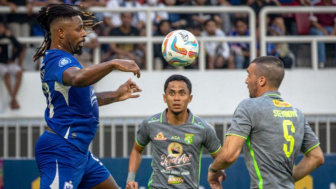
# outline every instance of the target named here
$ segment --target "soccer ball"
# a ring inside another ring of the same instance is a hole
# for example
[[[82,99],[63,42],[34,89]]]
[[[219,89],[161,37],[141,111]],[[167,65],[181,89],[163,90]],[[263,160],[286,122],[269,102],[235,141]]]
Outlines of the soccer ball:
[[[175,66],[187,66],[193,63],[197,57],[199,52],[199,48],[197,39],[196,38],[193,34],[188,31],[184,30],[175,30],[167,34],[162,44],[162,53],[164,58],[170,65]]]

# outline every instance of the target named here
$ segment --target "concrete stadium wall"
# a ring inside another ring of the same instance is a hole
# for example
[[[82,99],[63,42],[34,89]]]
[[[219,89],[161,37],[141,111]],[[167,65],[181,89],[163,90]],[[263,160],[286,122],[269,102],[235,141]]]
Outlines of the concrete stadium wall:
[[[193,85],[193,93],[194,97],[189,107],[197,115],[220,115],[224,114],[231,115],[241,100],[248,97],[248,91],[245,82],[247,74],[245,70],[222,70],[201,72],[197,71],[186,71],[176,70],[174,71],[167,71],[149,72],[143,71],[140,79],[135,78],[132,74],[115,71],[103,79],[95,85],[96,92],[114,90],[129,78],[132,78],[143,90],[140,98],[117,103],[106,106],[100,107],[100,116],[146,116],[160,112],[166,107],[162,98],[164,81],[172,74],[182,74],[188,77],[191,81]],[[336,113],[336,69],[327,69],[316,71],[309,69],[294,69],[292,70],[286,70],[286,75],[281,87],[280,91],[284,99],[288,101],[293,105],[301,109],[304,113],[317,114],[321,114]],[[5,89],[3,82],[0,82],[0,117],[40,117],[44,115],[44,111],[46,104],[41,88],[41,83],[38,72],[24,72],[22,85],[19,91],[18,98],[21,108],[15,111],[10,110],[8,106],[9,100],[9,96]]]

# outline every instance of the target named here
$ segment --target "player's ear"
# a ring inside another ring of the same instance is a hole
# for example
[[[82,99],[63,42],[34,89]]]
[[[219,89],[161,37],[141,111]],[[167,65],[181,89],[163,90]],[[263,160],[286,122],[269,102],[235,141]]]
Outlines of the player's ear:
[[[192,101],[193,97],[194,96],[190,94],[189,97],[189,103]]]
[[[58,32],[59,37],[62,39],[64,39],[65,36],[64,31],[62,28],[58,28],[57,32]]]
[[[267,80],[265,76],[260,76],[258,79],[259,86],[265,86],[266,84],[266,80]]]
[[[164,93],[163,95],[163,99],[165,103],[167,103],[166,94]]]

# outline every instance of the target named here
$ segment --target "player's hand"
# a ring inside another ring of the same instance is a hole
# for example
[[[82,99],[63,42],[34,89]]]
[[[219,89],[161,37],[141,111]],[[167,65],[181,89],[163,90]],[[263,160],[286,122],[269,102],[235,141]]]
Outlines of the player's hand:
[[[126,189],[138,189],[138,183],[134,181],[129,181],[126,186]]]
[[[215,173],[214,173],[210,171],[208,173],[208,180],[209,184],[212,189],[222,189],[222,181],[224,181],[226,177],[225,171],[223,170],[221,170],[219,171]]]
[[[133,72],[139,79],[140,75],[140,69],[137,64],[136,64],[134,60],[115,59],[113,60],[111,60],[111,61],[114,66],[114,68],[124,72]]]
[[[137,98],[141,95],[139,94],[134,94],[134,93],[143,91],[138,87],[135,82],[130,79],[129,80],[119,87],[117,91],[118,95],[118,101],[122,101],[127,99],[130,98]]]

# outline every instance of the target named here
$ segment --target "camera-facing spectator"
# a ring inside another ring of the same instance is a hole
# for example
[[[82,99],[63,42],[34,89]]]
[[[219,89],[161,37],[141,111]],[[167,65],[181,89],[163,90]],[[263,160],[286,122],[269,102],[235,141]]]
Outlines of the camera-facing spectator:
[[[108,60],[117,58],[120,59],[128,59],[133,60],[137,63],[140,68],[144,69],[146,68],[145,61],[146,50],[144,44],[138,44],[130,43],[124,44],[110,43],[109,47],[110,49],[106,53],[104,56],[103,60],[107,58]],[[122,23],[119,27],[115,28],[110,31],[109,36],[130,36],[134,37],[136,36],[140,36],[140,33],[138,29],[133,26],[132,27],[133,14],[129,12],[125,12],[121,13],[121,19]]]
[[[229,46],[227,42],[206,42],[205,45],[207,56],[207,68],[210,69],[220,69],[225,68],[234,69],[234,63],[233,58],[230,54],[230,50]],[[204,31],[202,32],[202,36],[204,36],[225,37],[225,33],[221,30],[217,28],[215,19],[210,19],[204,22]]]
[[[238,42],[232,43],[230,43],[230,46],[232,53],[234,57],[235,68],[240,69],[249,67],[250,47],[249,43]],[[250,34],[249,30],[248,29],[248,25],[246,19],[242,18],[237,18],[234,23],[234,27],[232,31],[229,34],[229,36],[249,36]]]
[[[154,55],[154,69],[156,70],[169,69],[173,67],[168,64],[168,62],[163,58],[162,51],[162,45],[161,43],[157,43],[153,45]],[[157,30],[154,34],[154,36],[161,36],[165,37],[168,33],[172,31],[171,23],[167,20],[163,20],[158,24],[157,29]]]

